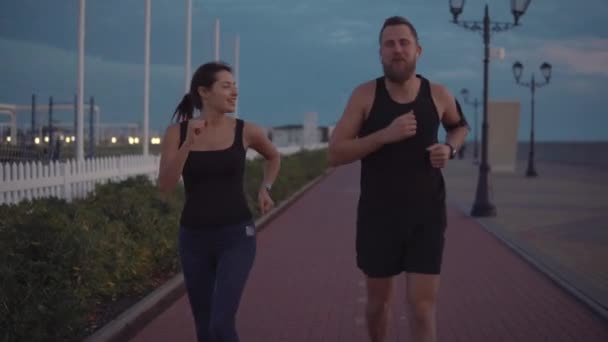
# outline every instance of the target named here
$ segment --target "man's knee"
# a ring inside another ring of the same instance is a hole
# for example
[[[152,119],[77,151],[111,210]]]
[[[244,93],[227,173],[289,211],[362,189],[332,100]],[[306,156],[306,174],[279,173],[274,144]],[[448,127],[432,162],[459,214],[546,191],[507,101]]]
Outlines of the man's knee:
[[[421,325],[425,326],[426,325],[432,324],[435,316],[436,308],[436,302],[431,300],[417,300],[410,302],[410,314],[412,322],[413,323],[419,326]]]
[[[380,319],[389,313],[392,296],[393,283],[392,278],[382,278],[378,279],[372,278],[368,278],[367,283],[367,294],[366,313],[369,319]]]
[[[375,317],[382,317],[388,315],[390,308],[390,303],[389,299],[368,299],[366,306],[366,312],[368,316]]]

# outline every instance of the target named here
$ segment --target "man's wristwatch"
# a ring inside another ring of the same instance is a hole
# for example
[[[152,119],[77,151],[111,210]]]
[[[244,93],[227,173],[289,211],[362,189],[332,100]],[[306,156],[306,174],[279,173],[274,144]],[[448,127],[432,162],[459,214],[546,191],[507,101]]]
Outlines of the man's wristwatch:
[[[265,189],[269,192],[270,192],[272,188],[272,184],[270,183],[266,183],[263,185],[264,189]]]
[[[447,145],[450,149],[450,155],[449,159],[454,159],[454,156],[455,158],[457,152],[455,148],[449,143],[446,142],[445,145]]]

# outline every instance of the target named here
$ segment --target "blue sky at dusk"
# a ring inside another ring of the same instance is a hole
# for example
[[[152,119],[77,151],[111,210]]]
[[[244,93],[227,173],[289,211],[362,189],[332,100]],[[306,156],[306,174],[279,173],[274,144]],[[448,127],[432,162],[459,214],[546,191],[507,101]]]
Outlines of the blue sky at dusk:
[[[213,23],[215,18],[222,20],[221,59],[233,64],[234,38],[237,33],[241,41],[239,110],[242,118],[267,126],[302,122],[305,112],[318,112],[321,125],[331,124],[338,120],[352,87],[381,73],[378,54],[378,32],[384,19],[393,15],[404,15],[417,26],[423,50],[417,71],[433,81],[445,84],[456,96],[464,86],[475,95],[481,96],[483,76],[481,34],[467,31],[450,23],[449,0],[194,0],[192,68],[213,59]],[[490,99],[522,101],[520,140],[528,140],[530,91],[515,84],[511,70],[514,61],[519,60],[524,64],[524,79],[528,80],[532,72],[541,80],[539,66],[546,61],[553,65],[552,84],[536,91],[537,140],[608,140],[608,25],[601,23],[608,15],[608,0],[564,1],[533,0],[517,29],[493,35],[492,46],[506,48],[505,60],[493,60],[490,67]],[[0,103],[29,104],[33,92],[42,104],[52,95],[59,101],[73,101],[77,82],[77,0],[1,0],[0,8]],[[143,116],[144,0],[87,0],[85,99],[94,94],[96,103],[102,107],[102,122],[140,122]],[[151,125],[154,130],[164,130],[178,101],[184,94],[185,30],[186,2],[181,0],[152,0],[151,69]],[[508,0],[468,0],[461,19],[482,19],[484,4],[489,3],[492,20],[512,22]],[[60,120],[71,121],[72,113],[57,113]],[[30,113],[21,113],[20,122],[28,122]],[[465,106],[467,117],[472,121],[472,107]]]

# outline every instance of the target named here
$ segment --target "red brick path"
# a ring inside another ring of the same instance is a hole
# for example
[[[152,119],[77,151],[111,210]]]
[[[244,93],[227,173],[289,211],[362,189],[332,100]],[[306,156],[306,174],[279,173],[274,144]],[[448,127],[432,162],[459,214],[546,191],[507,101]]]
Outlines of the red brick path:
[[[354,244],[355,213],[358,191],[358,164],[338,169],[313,188],[288,210],[268,225],[258,237],[258,255],[243,298],[238,318],[238,328],[242,342],[367,342],[364,317],[365,294],[364,279],[355,265]],[[608,341],[608,324],[595,316],[576,300],[530,266],[476,223],[457,211],[450,209],[446,248],[438,315],[439,341],[495,342],[510,341],[534,342],[539,341]],[[182,298],[142,330],[133,341],[194,341],[194,328],[186,297]],[[404,303],[405,284],[401,276],[397,283],[390,336],[387,341],[408,341],[408,326]]]

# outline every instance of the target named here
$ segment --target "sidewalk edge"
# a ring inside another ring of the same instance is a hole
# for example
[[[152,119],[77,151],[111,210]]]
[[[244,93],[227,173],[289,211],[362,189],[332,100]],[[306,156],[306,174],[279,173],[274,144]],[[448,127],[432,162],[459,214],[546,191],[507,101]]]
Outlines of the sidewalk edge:
[[[451,202],[451,206],[459,211],[469,218],[473,220],[496,238],[507,246],[517,255],[534,267],[538,271],[546,276],[569,294],[573,296],[583,304],[595,314],[608,322],[608,310],[600,304],[563,278],[544,263],[533,256],[516,242],[498,229],[491,228],[500,226],[495,223],[484,222],[480,219],[472,216],[468,214],[468,210],[461,203]]]

